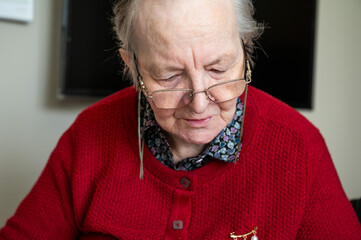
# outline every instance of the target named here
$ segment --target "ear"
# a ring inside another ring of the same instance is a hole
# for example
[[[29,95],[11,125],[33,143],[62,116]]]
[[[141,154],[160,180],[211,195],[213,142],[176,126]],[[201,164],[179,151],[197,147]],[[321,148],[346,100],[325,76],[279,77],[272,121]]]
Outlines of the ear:
[[[132,58],[132,54],[128,51],[125,50],[121,48],[120,47],[119,52],[123,60],[128,67],[132,66],[131,65]]]

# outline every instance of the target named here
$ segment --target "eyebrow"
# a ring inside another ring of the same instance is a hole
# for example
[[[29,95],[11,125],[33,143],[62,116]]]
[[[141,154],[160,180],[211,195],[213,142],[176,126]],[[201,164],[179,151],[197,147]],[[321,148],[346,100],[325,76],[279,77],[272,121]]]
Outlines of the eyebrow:
[[[155,76],[158,77],[166,72],[181,71],[183,70],[183,67],[181,68],[174,66],[167,66],[158,62],[154,62],[149,66],[150,68],[149,73],[150,73]]]
[[[185,69],[182,67],[171,66],[167,66],[158,62],[154,62],[150,65],[150,69],[149,72],[153,75],[157,77],[158,77],[164,73],[165,72],[181,71]],[[237,58],[238,57],[233,54],[226,53],[221,55],[212,61],[208,63],[205,64],[204,67],[207,67],[219,64],[229,64],[235,61]]]
[[[204,66],[207,67],[218,64],[223,64],[223,63],[227,64],[232,62],[236,60],[238,58],[235,55],[226,53],[226,54],[221,55],[214,60],[209,63],[208,63]]]

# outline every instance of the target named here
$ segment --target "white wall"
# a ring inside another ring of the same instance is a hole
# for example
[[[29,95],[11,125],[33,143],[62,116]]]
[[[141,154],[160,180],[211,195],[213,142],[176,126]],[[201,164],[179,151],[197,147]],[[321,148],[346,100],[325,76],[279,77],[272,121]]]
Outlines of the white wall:
[[[59,72],[61,4],[59,0],[35,0],[35,20],[28,24],[0,21],[0,227],[4,225],[6,220],[13,214],[17,206],[30,189],[38,177],[58,139],[71,123],[79,112],[96,100],[67,99],[62,101],[56,99],[56,88]]]
[[[74,99],[56,100],[56,88],[59,72],[60,32],[61,5],[60,0],[35,0],[35,20],[29,24],[0,21],[0,162],[0,227],[4,225],[6,220],[13,214],[17,206],[33,185],[45,164],[50,153],[60,136],[71,123],[81,110],[95,101],[94,99]],[[361,101],[360,93],[361,87],[361,48],[359,44],[361,40],[361,0],[320,0],[318,11],[315,81],[315,96],[314,109],[310,111],[300,111],[318,126],[326,139],[345,190],[349,198],[361,197],[361,140],[361,111],[358,105]]]
[[[349,198],[361,197],[361,85],[361,0],[320,0],[318,6],[318,18],[316,38],[315,74],[314,107],[312,111],[299,111],[314,123],[321,131],[327,143],[344,188]]]

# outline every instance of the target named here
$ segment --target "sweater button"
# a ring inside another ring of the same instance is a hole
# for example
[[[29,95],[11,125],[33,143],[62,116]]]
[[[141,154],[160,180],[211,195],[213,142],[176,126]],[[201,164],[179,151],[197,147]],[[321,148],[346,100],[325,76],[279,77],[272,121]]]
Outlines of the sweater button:
[[[178,230],[184,229],[183,228],[183,221],[179,220],[175,220],[174,222],[173,220],[173,229]]]
[[[190,181],[188,178],[184,177],[183,176],[180,180],[180,184],[185,188],[188,188],[189,187],[191,182]]]

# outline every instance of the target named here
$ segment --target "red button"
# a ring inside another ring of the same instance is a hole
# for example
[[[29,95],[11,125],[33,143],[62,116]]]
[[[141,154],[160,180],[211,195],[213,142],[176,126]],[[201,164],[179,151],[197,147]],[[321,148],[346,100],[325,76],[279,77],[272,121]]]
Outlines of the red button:
[[[188,188],[189,187],[191,182],[190,181],[188,178],[184,177],[183,176],[180,180],[180,184],[185,188]]]

